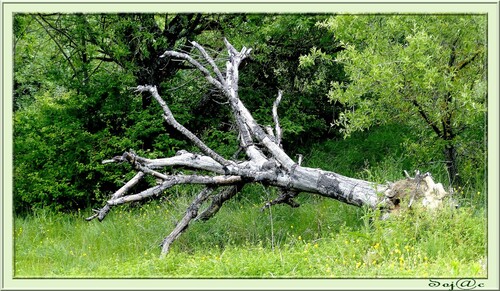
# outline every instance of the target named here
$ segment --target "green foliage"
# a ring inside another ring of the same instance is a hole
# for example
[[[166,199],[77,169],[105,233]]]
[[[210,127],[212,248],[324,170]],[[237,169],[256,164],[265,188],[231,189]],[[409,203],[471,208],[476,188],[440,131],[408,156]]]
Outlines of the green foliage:
[[[168,49],[189,49],[183,46],[188,38],[222,49],[221,38],[226,35],[237,46],[243,44],[254,48],[253,60],[248,61],[242,78],[241,95],[261,123],[271,124],[271,105],[279,88],[285,89],[285,97],[280,108],[280,115],[286,144],[302,144],[313,136],[321,137],[328,130],[328,114],[319,101],[326,99],[325,94],[317,94],[312,90],[303,90],[298,87],[308,76],[294,73],[300,55],[307,52],[315,44],[327,51],[333,41],[324,38],[314,23],[326,17],[291,15],[132,15],[94,15],[90,14],[44,15],[17,14],[15,18],[15,31],[16,39],[15,54],[16,110],[25,111],[32,103],[37,108],[37,97],[58,90],[75,92],[71,102],[59,111],[69,114],[57,127],[63,128],[69,123],[73,122],[79,126],[65,128],[68,133],[75,136],[75,145],[82,144],[81,172],[57,170],[58,174],[47,175],[42,181],[56,187],[60,180],[81,180],[89,184],[67,183],[63,186],[82,197],[88,195],[87,204],[106,197],[123,179],[116,166],[103,166],[100,162],[129,149],[155,157],[168,156],[187,146],[185,140],[171,128],[165,127],[161,120],[160,107],[145,96],[136,96],[125,88],[145,83],[157,84],[178,121],[202,137],[205,142],[227,157],[231,156],[237,148],[229,111],[218,103],[224,101],[206,83],[199,73],[193,74],[193,70],[180,70],[182,63],[158,59],[159,54]],[[37,115],[32,122],[41,128],[48,125],[41,115]],[[32,148],[57,147],[48,140],[40,139],[37,143],[46,144]],[[24,150],[16,153],[16,166],[24,163]],[[17,144],[23,143],[26,131],[17,130]],[[296,32],[291,39],[284,38],[283,33],[290,29]],[[46,162],[52,159],[35,151],[33,154]],[[16,119],[14,126],[23,128],[25,119]],[[41,200],[27,199],[25,204],[33,206]],[[66,163],[77,164],[77,160],[65,155]],[[81,198],[75,198],[74,204],[82,205]],[[91,141],[81,139],[82,131]],[[219,58],[218,63],[224,68],[224,60]],[[18,175],[19,184],[26,175]],[[27,192],[15,192],[24,198]],[[71,208],[69,204],[54,207]],[[49,198],[42,205],[49,206]],[[59,195],[51,192],[46,197]],[[59,114],[53,111],[42,114]],[[70,114],[76,120],[70,122]]]
[[[144,156],[155,157],[175,154],[175,151],[184,147],[186,142],[171,138],[161,122],[157,107],[143,111],[141,98],[126,89],[116,89],[128,83],[127,76],[118,71],[114,79],[108,74],[96,77],[94,94],[85,95],[59,88],[35,96],[35,101],[14,113],[14,201],[16,213],[20,213],[43,207],[67,211],[99,204],[131,177],[130,167],[116,165],[103,165],[102,161],[121,154],[124,150],[133,149]],[[146,148],[144,139],[158,135],[153,144],[153,150]]]
[[[412,171],[416,165],[415,156],[411,155],[404,147],[405,140],[414,140],[415,136],[411,132],[410,128],[401,126],[394,124],[389,124],[384,126],[374,128],[369,132],[359,132],[353,133],[348,139],[329,140],[318,144],[312,147],[309,153],[305,156],[304,161],[305,165],[319,167],[326,170],[334,171],[346,176],[361,178],[369,178],[370,181],[383,182],[387,180],[397,180],[403,177],[403,170]],[[372,171],[378,169],[385,171],[386,177],[381,175],[365,177],[366,171]],[[420,169],[423,171],[428,169]]]
[[[143,155],[153,157],[172,155],[179,149],[185,147],[185,141],[171,136],[172,130],[164,127],[159,106],[148,106],[149,100],[130,91],[128,87],[144,84],[148,74],[161,78],[174,74],[179,68],[171,65],[167,71],[153,67],[159,64],[159,52],[177,44],[176,34],[188,31],[180,27],[179,31],[171,31],[168,37],[160,36],[160,32],[146,33],[156,29],[156,23],[151,22],[151,15],[129,15],[122,17],[112,14],[106,15],[82,14],[48,15],[17,14],[15,18],[15,70],[14,107],[16,111],[14,123],[15,139],[14,159],[15,185],[15,209],[17,213],[29,211],[35,208],[46,207],[68,211],[100,203],[119,187],[129,173],[123,173],[123,167],[105,166],[101,164],[102,160],[121,154],[125,150],[132,149]],[[181,15],[170,19],[169,25],[182,20],[186,25],[194,15]],[[159,79],[151,78],[148,82],[159,84]],[[182,37],[189,37],[196,32],[191,31]],[[173,102],[175,108],[180,107],[179,103]],[[156,61],[148,63],[149,58]]]
[[[325,28],[339,39],[346,49],[339,53],[335,61],[343,64],[349,80],[333,82],[328,96],[331,100],[344,105],[345,110],[340,113],[335,123],[345,135],[381,124],[398,122],[409,125],[422,137],[419,143],[408,147],[445,149],[444,159],[447,164],[450,177],[458,174],[456,167],[460,166],[460,175],[464,177],[473,173],[463,171],[471,167],[484,168],[484,138],[470,140],[466,137],[472,135],[477,137],[484,136],[484,126],[486,107],[486,17],[479,15],[337,15],[317,24]],[[313,51],[307,56],[302,57],[301,64],[308,67],[317,58],[330,62],[332,57]],[[479,141],[479,154],[473,154],[478,148]]]
[[[485,73],[484,69],[485,55],[485,17],[464,15],[438,16],[405,16],[401,15],[385,16],[337,16],[322,24],[346,44],[347,49],[339,54],[337,61],[343,63],[350,79],[350,84],[334,83],[330,94],[331,98],[356,109],[344,112],[339,121],[347,132],[366,128],[370,125],[393,120],[403,120],[415,116],[417,120],[410,120],[419,124],[423,123],[413,102],[418,103],[426,112],[430,120],[426,126],[433,125],[444,119],[444,115],[453,113],[453,128],[466,125],[485,112]],[[453,98],[452,102],[446,98]]]
[[[88,154],[92,149],[93,138],[89,133],[82,129],[82,124],[72,116],[78,109],[74,92],[61,92],[49,92],[38,97],[35,103],[29,106],[24,110],[16,112],[14,118],[15,129],[14,136],[14,201],[16,208],[34,207],[38,208],[50,205],[58,208],[78,206],[78,201],[85,199],[86,193],[78,191],[76,185],[86,184],[85,177],[88,160]]]
[[[52,89],[60,84],[60,82],[65,80],[64,75],[69,73],[66,66],[60,66],[59,63],[64,63],[63,57],[56,53],[57,49],[56,45],[52,43],[50,38],[31,16],[22,14],[16,14],[14,18],[14,44],[13,53],[14,71],[13,108],[16,110],[33,102],[35,94],[40,91]]]

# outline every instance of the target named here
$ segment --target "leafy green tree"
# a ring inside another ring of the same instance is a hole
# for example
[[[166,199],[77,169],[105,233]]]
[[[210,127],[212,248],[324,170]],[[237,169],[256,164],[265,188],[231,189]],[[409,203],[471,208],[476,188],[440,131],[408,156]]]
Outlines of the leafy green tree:
[[[38,92],[53,88],[68,79],[67,77],[70,73],[67,66],[60,64],[66,64],[57,47],[43,29],[31,15],[27,14],[17,14],[14,18],[14,45],[13,50],[14,74],[13,107],[15,111],[34,102],[34,95]]]
[[[42,207],[50,205],[61,208],[67,206],[76,208],[82,205],[78,201],[87,200],[86,193],[77,190],[85,182],[81,174],[85,172],[88,154],[92,148],[92,136],[87,132],[81,130],[82,123],[73,117],[77,107],[67,105],[74,95],[70,92],[55,91],[36,96],[36,101],[22,110],[17,111],[14,116],[14,174],[15,188],[14,203],[17,210],[28,209],[32,207]]]
[[[422,136],[421,146],[431,148],[438,145],[442,150],[447,171],[453,184],[460,183],[460,174],[459,155],[471,159],[477,158],[479,170],[485,161],[480,156],[484,154],[483,136],[487,94],[486,71],[486,17],[482,15],[337,15],[317,24],[325,28],[341,41],[346,49],[339,53],[335,61],[343,64],[349,80],[344,82],[333,82],[328,95],[331,100],[343,104],[346,109],[340,114],[336,124],[342,126],[345,136],[354,131],[367,129],[371,126],[391,122],[398,122],[411,125]],[[311,53],[301,61],[306,65],[314,58],[326,58],[318,53]]]
[[[178,71],[186,68],[178,62],[158,59],[160,54],[169,47],[183,47],[187,40],[215,23],[212,17],[204,15],[181,14],[177,15],[129,14],[17,14],[14,18],[15,93],[14,100],[16,110],[14,122],[15,138],[15,202],[17,211],[33,207],[50,206],[69,209],[79,207],[88,207],[98,197],[107,193],[107,189],[115,188],[116,177],[112,180],[101,176],[101,160],[130,148],[171,153],[180,142],[171,139],[163,124],[159,122],[156,110],[148,108],[149,98],[138,98],[126,88],[142,83],[156,84],[174,77]],[[30,166],[35,156],[37,163],[35,167]],[[71,140],[71,149],[68,145],[67,139]]]

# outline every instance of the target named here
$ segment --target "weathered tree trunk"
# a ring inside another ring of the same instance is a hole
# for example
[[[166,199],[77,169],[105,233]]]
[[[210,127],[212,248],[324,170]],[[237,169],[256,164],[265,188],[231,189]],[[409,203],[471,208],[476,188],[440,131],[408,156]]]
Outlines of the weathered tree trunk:
[[[171,244],[189,225],[195,219],[206,220],[216,214],[224,202],[232,198],[248,183],[258,183],[279,188],[281,192],[280,196],[264,206],[269,207],[274,204],[285,203],[295,207],[299,205],[292,199],[300,192],[317,194],[360,207],[391,209],[399,207],[405,197],[409,197],[409,207],[418,198],[428,199],[424,204],[434,208],[446,193],[440,184],[435,184],[427,173],[421,176],[418,172],[415,178],[410,178],[394,184],[379,184],[347,177],[336,173],[314,168],[303,167],[288,156],[281,146],[281,132],[277,109],[282,96],[280,91],[272,109],[275,127],[262,128],[240,100],[238,94],[239,65],[249,54],[251,50],[244,47],[239,52],[225,39],[229,57],[224,75],[204,48],[192,41],[193,46],[200,53],[203,64],[190,55],[167,50],[161,57],[177,58],[187,61],[202,73],[206,79],[226,96],[239,134],[240,149],[246,153],[246,160],[226,159],[211,149],[189,130],[177,122],[169,108],[154,86],[147,85],[134,88],[137,92],[150,94],[162,108],[164,120],[198,147],[201,153],[192,153],[185,151],[179,151],[176,156],[157,159],[141,157],[130,151],[102,163],[128,162],[138,171],[137,175],[111,196],[104,207],[86,220],[97,218],[102,221],[113,206],[160,195],[173,186],[181,184],[200,184],[205,186],[188,208],[185,215],[162,244],[162,256],[168,253]],[[152,175],[162,182],[157,185],[136,194],[125,194],[146,175]],[[212,173],[212,175],[184,175],[180,174],[164,175],[157,170],[165,167],[187,168]],[[198,215],[198,212],[203,203],[211,198],[211,204]]]

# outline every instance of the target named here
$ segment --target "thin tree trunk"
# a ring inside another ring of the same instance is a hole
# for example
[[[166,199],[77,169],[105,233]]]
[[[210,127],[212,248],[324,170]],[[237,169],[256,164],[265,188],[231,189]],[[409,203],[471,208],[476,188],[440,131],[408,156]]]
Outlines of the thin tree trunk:
[[[444,153],[446,161],[446,166],[447,170],[450,180],[450,184],[453,185],[459,185],[461,182],[461,178],[459,174],[456,148],[452,145],[446,145],[444,149]]]

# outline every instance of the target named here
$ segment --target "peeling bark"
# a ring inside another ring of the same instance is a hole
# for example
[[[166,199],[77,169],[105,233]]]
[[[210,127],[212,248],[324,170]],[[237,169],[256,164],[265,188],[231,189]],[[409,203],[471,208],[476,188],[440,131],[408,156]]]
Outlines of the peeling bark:
[[[188,62],[201,72],[207,81],[218,89],[226,96],[239,132],[239,142],[246,155],[246,160],[236,160],[237,154],[231,159],[226,159],[212,149],[185,127],[177,122],[167,104],[159,94],[155,86],[143,85],[132,88],[137,92],[150,94],[162,108],[164,120],[181,133],[197,147],[201,153],[192,153],[180,150],[175,156],[157,159],[141,157],[130,151],[102,163],[130,163],[138,172],[136,176],[112,195],[102,209],[94,210],[95,214],[86,219],[90,221],[97,217],[101,222],[112,207],[122,204],[162,195],[171,187],[183,184],[199,184],[207,186],[194,199],[183,217],[172,231],[162,242],[162,257],[167,254],[171,245],[187,228],[193,220],[207,220],[215,215],[226,201],[234,197],[247,183],[260,183],[264,185],[277,187],[280,191],[280,195],[272,201],[267,203],[264,208],[283,203],[295,207],[299,205],[292,199],[302,192],[316,194],[360,207],[364,206],[374,209],[379,208],[391,210],[399,206],[406,192],[397,190],[402,187],[416,189],[409,206],[411,207],[416,198],[422,198],[428,207],[435,207],[446,194],[441,184],[435,184],[429,175],[421,175],[391,184],[380,184],[343,176],[337,173],[301,166],[302,155],[297,163],[290,158],[281,146],[282,132],[279,124],[278,107],[283,95],[280,90],[273,105],[272,112],[275,127],[263,128],[258,124],[239,98],[238,93],[239,65],[249,54],[251,50],[244,47],[239,52],[226,40],[224,40],[229,54],[225,74],[218,67],[202,46],[194,42],[191,43],[201,54],[201,61],[186,54],[167,50],[161,57],[177,58]],[[160,181],[158,185],[134,194],[126,194],[146,175],[152,175]],[[163,174],[157,170],[165,167],[182,168],[205,172],[205,174],[180,175],[176,174]],[[211,204],[198,214],[200,208],[204,202],[211,199]],[[219,192],[213,195],[215,188],[220,188]],[[209,69],[202,64],[208,62]]]

